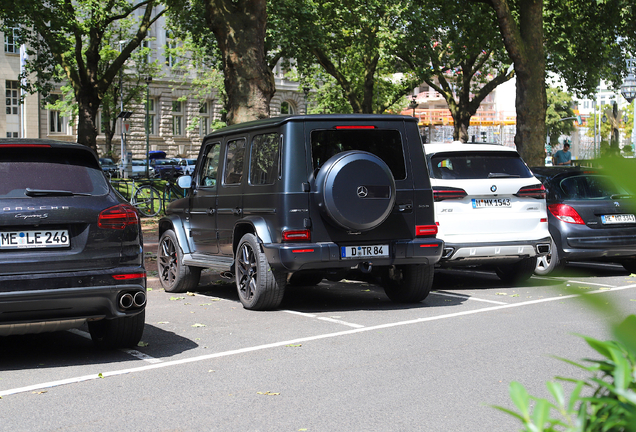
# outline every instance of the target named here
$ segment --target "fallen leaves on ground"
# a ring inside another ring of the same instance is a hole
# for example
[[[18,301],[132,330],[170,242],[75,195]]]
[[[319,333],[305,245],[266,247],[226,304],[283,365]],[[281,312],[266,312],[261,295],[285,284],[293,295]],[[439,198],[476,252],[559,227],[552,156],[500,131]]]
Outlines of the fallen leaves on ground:
[[[257,394],[262,395],[275,396],[280,395],[280,393],[276,393],[268,391],[266,392],[257,392]]]
[[[184,297],[170,297],[169,300],[174,301],[178,300],[182,300],[186,298]]]
[[[206,327],[206,325],[204,324],[196,323],[191,326],[196,328],[199,327]]]

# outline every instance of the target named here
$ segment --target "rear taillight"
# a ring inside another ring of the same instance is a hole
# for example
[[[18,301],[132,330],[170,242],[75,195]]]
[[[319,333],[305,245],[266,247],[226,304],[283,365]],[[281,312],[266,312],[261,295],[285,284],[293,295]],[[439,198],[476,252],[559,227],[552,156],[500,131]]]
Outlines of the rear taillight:
[[[433,190],[434,201],[439,201],[451,199],[462,199],[467,196],[466,191],[460,188],[446,187],[441,186],[439,187],[434,187]]]
[[[536,184],[538,185],[526,186],[521,188],[514,196],[521,197],[526,197],[540,199],[546,199],[546,190],[543,184]]]
[[[283,241],[287,242],[310,241],[311,239],[311,234],[309,230],[290,230],[282,232],[282,237]]]
[[[141,279],[145,278],[146,274],[145,272],[137,272],[139,273],[122,274],[112,275],[113,278],[119,281]]]
[[[99,215],[98,220],[98,227],[106,229],[125,229],[127,225],[139,225],[139,218],[136,209],[129,204],[120,204],[102,211]]]
[[[572,207],[568,205],[564,204],[548,204],[548,210],[558,219],[564,222],[574,224],[584,224],[584,222],[576,210]]]
[[[438,233],[438,229],[437,225],[417,225],[415,228],[415,233],[416,237],[430,236],[434,236]]]

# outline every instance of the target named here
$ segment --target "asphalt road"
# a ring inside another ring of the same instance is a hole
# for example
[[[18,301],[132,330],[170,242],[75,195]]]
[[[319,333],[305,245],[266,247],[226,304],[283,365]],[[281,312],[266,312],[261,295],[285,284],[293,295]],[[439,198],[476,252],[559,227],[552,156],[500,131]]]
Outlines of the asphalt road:
[[[548,397],[545,382],[556,376],[584,377],[583,372],[552,356],[566,357],[575,360],[596,355],[576,333],[607,339],[609,318],[592,311],[580,300],[581,293],[590,293],[601,302],[614,302],[619,310],[613,318],[635,312],[636,279],[616,265],[573,265],[559,278],[533,278],[521,287],[509,287],[490,272],[444,271],[436,273],[434,291],[423,303],[410,307],[392,304],[378,286],[356,281],[324,282],[313,288],[290,288],[279,311],[255,312],[242,309],[233,284],[221,283],[209,273],[195,294],[170,294],[156,288],[149,292],[145,331],[140,346],[131,351],[96,351],[84,330],[0,338],[0,431],[445,431],[491,432],[520,430],[520,425],[512,418],[496,410],[490,405],[513,407],[507,392],[510,381],[521,381],[533,395]]]

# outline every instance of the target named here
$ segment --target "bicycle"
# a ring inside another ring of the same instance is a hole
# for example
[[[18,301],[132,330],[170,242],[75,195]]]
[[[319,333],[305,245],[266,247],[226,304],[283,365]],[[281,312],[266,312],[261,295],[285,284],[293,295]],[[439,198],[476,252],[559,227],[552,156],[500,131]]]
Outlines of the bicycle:
[[[111,179],[110,181],[117,191],[133,205],[139,212],[141,216],[148,217],[157,216],[162,208],[161,193],[151,183],[144,183],[140,185],[136,183],[134,178],[131,179]],[[122,185],[126,188],[122,191]]]
[[[186,190],[180,188],[177,184],[173,182],[176,176],[178,177],[176,170],[172,169],[165,177],[166,182],[163,189],[162,201],[164,212],[170,202],[177,200],[186,196]]]

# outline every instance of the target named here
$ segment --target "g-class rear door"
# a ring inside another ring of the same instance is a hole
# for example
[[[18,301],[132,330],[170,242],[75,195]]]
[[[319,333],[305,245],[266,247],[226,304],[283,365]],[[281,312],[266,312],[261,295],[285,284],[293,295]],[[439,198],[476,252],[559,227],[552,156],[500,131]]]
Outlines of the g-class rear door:
[[[219,250],[222,255],[233,256],[233,252],[232,243],[235,223],[243,216],[243,195],[245,180],[246,168],[246,137],[227,137],[223,150],[221,180],[218,187],[217,204],[217,229],[219,241]]]

